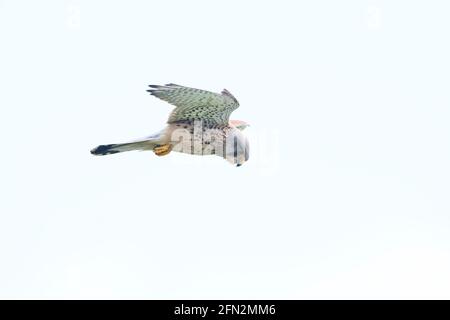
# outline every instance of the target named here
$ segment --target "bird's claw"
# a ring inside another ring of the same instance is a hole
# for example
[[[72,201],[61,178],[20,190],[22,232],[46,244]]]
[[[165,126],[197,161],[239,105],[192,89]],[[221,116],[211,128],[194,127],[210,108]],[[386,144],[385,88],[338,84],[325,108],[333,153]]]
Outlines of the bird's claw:
[[[163,145],[158,145],[153,148],[154,153],[158,156],[162,156],[166,155],[170,153],[172,149],[172,145],[170,144],[165,144]]]

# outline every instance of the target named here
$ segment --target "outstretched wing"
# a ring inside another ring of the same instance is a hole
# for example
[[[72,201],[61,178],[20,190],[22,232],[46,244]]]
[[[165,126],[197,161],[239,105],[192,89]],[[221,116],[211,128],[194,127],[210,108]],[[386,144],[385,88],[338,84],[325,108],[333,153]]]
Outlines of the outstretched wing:
[[[163,86],[155,85],[148,85],[152,89],[146,90],[153,95],[177,107],[170,114],[168,123],[172,123],[176,122],[202,120],[204,125],[215,126],[223,126],[228,125],[230,114],[239,107],[239,103],[233,95],[225,89],[220,94],[198,89],[186,87],[174,84],[167,84]]]

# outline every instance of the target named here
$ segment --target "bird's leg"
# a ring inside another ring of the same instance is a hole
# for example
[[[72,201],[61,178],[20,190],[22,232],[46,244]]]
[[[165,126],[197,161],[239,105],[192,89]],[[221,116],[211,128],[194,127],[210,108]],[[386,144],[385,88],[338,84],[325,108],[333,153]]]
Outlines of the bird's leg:
[[[162,156],[166,155],[170,153],[172,149],[172,145],[170,144],[164,144],[162,145],[156,145],[153,149],[154,153],[158,156]]]

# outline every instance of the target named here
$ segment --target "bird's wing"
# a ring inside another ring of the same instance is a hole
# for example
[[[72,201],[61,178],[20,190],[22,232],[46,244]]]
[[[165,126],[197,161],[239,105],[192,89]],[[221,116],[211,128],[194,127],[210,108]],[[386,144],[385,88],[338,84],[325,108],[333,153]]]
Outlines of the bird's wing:
[[[177,107],[170,114],[168,123],[184,121],[189,121],[202,120],[206,125],[213,126],[221,126],[228,125],[230,114],[239,107],[239,103],[233,95],[225,89],[220,94],[198,89],[172,84],[167,84],[163,86],[155,85],[149,85],[150,89],[148,91],[153,95]]]

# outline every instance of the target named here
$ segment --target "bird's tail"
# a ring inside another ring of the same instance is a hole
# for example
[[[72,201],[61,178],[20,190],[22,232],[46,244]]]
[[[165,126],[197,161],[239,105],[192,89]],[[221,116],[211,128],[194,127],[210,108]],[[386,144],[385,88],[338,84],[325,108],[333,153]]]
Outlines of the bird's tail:
[[[153,148],[159,144],[160,140],[159,134],[152,136],[139,140],[125,143],[115,144],[100,145],[95,148],[91,150],[91,154],[96,155],[105,155],[118,153],[127,151],[140,150],[153,150]]]

